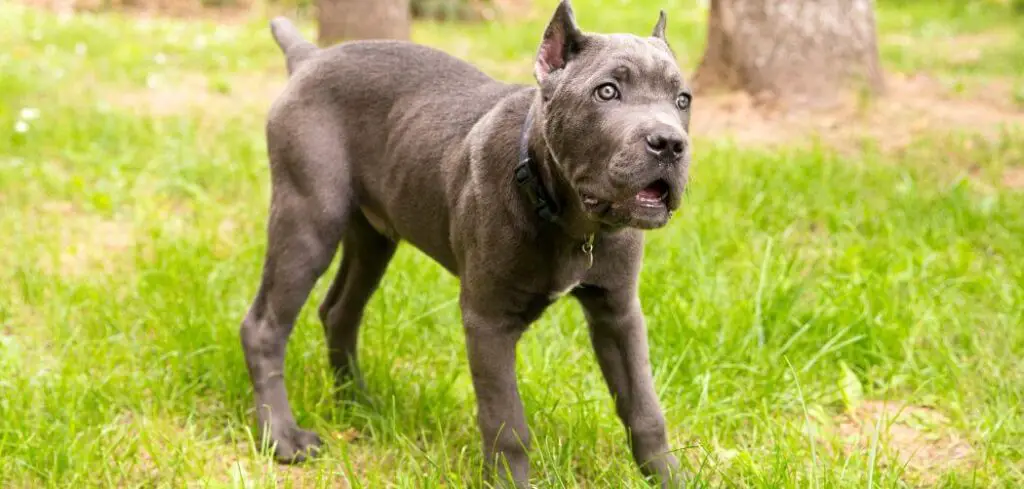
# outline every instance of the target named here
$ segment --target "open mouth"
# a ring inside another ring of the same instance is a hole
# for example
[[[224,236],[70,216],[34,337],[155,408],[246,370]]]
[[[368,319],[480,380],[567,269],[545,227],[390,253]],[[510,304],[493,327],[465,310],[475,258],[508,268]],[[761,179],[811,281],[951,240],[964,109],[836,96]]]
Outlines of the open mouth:
[[[667,207],[667,201],[669,200],[671,189],[670,185],[664,179],[659,179],[652,182],[634,195],[633,199],[617,203],[610,201],[606,201],[592,195],[585,193],[580,194],[583,205],[589,212],[600,213],[606,211],[611,207],[620,207],[632,203],[638,207],[652,209],[662,209]]]
[[[631,197],[614,201],[602,199],[592,194],[580,192],[581,201],[585,212],[594,218],[606,224],[614,226],[630,226],[641,229],[653,229],[663,225],[672,213],[670,206],[673,200],[673,187],[666,179],[656,179],[638,191]]]
[[[638,192],[635,196],[636,203],[643,207],[649,207],[653,208],[660,207],[664,207],[669,194],[669,187],[668,183],[661,179],[653,182]]]

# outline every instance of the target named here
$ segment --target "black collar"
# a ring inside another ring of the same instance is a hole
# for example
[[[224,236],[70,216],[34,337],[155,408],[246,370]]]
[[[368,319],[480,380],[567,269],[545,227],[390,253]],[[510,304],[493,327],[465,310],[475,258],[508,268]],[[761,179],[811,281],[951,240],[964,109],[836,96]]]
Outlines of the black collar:
[[[535,212],[544,220],[553,223],[558,221],[559,208],[554,200],[548,193],[535,170],[529,147],[529,132],[532,126],[533,112],[531,107],[528,112],[521,130],[519,150],[519,161],[514,171],[515,180],[520,189],[524,192],[534,207]]]

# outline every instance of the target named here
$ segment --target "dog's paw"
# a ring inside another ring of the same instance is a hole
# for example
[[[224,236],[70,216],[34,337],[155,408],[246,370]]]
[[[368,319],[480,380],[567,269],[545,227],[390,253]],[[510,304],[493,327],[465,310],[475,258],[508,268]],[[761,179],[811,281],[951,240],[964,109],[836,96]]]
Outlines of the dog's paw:
[[[641,469],[653,485],[662,489],[684,489],[689,487],[690,474],[687,470],[681,467],[676,457],[670,454],[652,458],[642,464]]]
[[[272,441],[274,449],[274,456],[277,461],[287,464],[296,464],[304,462],[318,454],[322,445],[320,437],[314,432],[302,429],[294,425],[289,427],[275,431]]]
[[[667,474],[660,478],[660,487],[664,489],[687,489],[690,487],[688,473],[684,472],[672,472],[674,473]]]

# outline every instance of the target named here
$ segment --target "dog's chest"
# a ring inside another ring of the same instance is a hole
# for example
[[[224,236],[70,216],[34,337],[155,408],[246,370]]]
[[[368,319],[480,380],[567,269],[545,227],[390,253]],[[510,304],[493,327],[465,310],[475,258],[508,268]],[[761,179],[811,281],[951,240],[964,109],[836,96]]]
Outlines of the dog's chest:
[[[583,283],[592,264],[590,256],[579,248],[575,248],[559,255],[546,269],[547,273],[544,286],[547,297],[551,300],[555,300],[569,293]]]

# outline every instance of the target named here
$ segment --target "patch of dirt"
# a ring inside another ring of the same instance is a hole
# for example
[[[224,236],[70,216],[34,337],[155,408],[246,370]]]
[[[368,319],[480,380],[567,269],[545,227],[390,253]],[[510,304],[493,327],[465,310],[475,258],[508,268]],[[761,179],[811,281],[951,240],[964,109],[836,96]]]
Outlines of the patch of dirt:
[[[125,264],[122,256],[137,245],[133,225],[125,221],[105,219],[101,217],[80,212],[72,204],[65,202],[48,202],[41,205],[40,209],[44,214],[41,219],[52,217],[59,219],[60,224],[58,232],[60,246],[56,257],[48,256],[41,257],[40,268],[49,273],[58,275],[81,276],[99,271],[110,272]]]
[[[206,19],[213,19],[223,22],[234,22],[243,21],[258,11],[257,6],[263,6],[252,0],[226,1],[220,6],[204,5],[204,0],[18,0],[22,4],[55,12],[61,15],[69,15],[79,12],[116,12],[145,18],[158,17],[187,18],[200,16]]]
[[[696,95],[692,124],[695,139],[731,139],[742,145],[773,145],[791,143],[813,136],[840,147],[863,140],[879,140],[884,150],[904,147],[921,134],[964,130],[988,135],[995,134],[1004,126],[1024,126],[1024,111],[1015,109],[1007,102],[1012,97],[1006,84],[994,83],[984,96],[969,98],[952,92],[936,79],[925,75],[909,75],[890,71],[887,75],[887,92],[884,97],[867,101],[849,95],[841,106],[828,111],[808,112],[784,112],[761,106],[751,97],[743,93]]]
[[[879,451],[878,460],[882,465],[905,467],[909,475],[920,483],[926,485],[936,482],[936,478],[951,470],[970,467],[977,463],[974,449],[963,437],[950,427],[949,421],[943,414],[932,408],[880,401],[866,401],[851,412],[841,415],[835,419],[837,435],[846,454],[865,453],[872,449],[876,435]]]
[[[1015,190],[1024,190],[1024,167],[1015,167],[1004,170],[1002,182],[1005,187]]]
[[[952,64],[968,64],[978,61],[986,49],[1012,44],[1015,40],[1015,33],[1011,30],[996,29],[984,32],[970,33],[964,33],[954,36],[943,36],[925,40],[905,33],[891,34],[883,36],[881,44],[900,47],[911,52],[926,52],[929,57],[941,58]]]
[[[478,7],[481,11],[484,19],[493,20],[497,18],[505,19],[514,18],[523,18],[528,16],[534,12],[535,2],[528,0],[490,0],[490,5]]]
[[[323,465],[303,464],[295,465],[269,464],[264,460],[243,455],[236,457],[230,457],[220,460],[220,464],[208,464],[207,474],[215,474],[214,479],[230,483],[236,487],[286,487],[298,489],[328,487],[343,489],[351,487],[344,475]],[[249,445],[239,445],[238,454],[248,454],[250,450]],[[222,462],[229,462],[225,466]]]
[[[147,88],[139,89],[113,89],[101,92],[100,97],[113,106],[134,111],[141,111],[153,116],[166,116],[186,114],[196,109],[213,115],[228,114],[255,107],[268,108],[287,82],[287,74],[282,70],[278,77],[251,75],[212,79],[202,74],[190,73],[178,79],[157,83]]]
[[[208,487],[212,482],[214,486],[233,487],[274,487],[307,488],[328,487],[345,488],[350,487],[344,475],[329,463],[323,465],[316,460],[311,463],[292,466],[272,463],[262,455],[255,455],[247,442],[229,443],[204,436],[196,428],[187,426],[183,420],[168,416],[148,416],[127,411],[120,414],[111,424],[111,428],[129,433],[115,449],[116,460],[124,469],[118,485],[123,487],[134,486],[141,482],[174,481],[177,487]],[[190,452],[189,470],[182,472],[181,467],[160,462],[176,458],[185,451]],[[349,434],[335,437],[340,440],[348,440]]]

